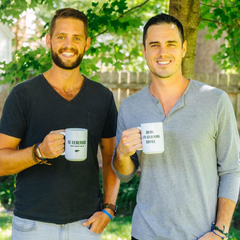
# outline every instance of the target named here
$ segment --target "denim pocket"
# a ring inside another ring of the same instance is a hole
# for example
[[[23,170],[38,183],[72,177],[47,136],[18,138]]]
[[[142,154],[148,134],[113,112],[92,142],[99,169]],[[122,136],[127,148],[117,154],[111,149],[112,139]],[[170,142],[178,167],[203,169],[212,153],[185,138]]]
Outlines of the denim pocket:
[[[101,236],[102,233],[99,234],[94,232],[90,230],[91,225],[86,226],[86,227],[81,224],[87,220],[89,219],[83,219],[85,220],[81,220],[79,221],[82,227],[85,229],[86,233],[91,234],[97,236]]]
[[[35,229],[37,224],[36,221],[25,219],[18,217],[14,215],[13,217],[12,224],[13,228],[14,228],[19,231],[26,232],[31,231]]]

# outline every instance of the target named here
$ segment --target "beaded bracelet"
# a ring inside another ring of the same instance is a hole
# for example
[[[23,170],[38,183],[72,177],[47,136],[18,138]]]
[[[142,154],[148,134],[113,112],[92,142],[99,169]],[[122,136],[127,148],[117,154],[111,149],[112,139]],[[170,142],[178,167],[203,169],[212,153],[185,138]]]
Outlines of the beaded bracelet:
[[[32,156],[34,161],[38,164],[52,165],[50,164],[52,163],[48,163],[47,160],[43,160],[38,157],[36,150],[38,144],[34,144],[32,148]]]
[[[223,226],[223,230],[216,226],[214,221],[212,224],[212,230],[216,230],[223,234],[223,236],[224,234],[227,239],[229,237],[229,233],[228,233],[223,232],[225,231],[225,225]]]
[[[227,238],[223,237],[218,234],[213,230],[212,231],[213,233],[219,237],[224,240],[224,239],[228,239]]]

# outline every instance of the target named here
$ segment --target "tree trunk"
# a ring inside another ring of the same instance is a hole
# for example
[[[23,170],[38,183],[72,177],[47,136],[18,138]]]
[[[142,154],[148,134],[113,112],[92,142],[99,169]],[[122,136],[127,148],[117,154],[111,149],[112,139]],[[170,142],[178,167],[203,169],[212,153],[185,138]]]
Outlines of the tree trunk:
[[[15,42],[14,46],[14,50],[15,52],[18,48],[19,42],[19,35],[18,37],[19,33],[19,27],[20,29],[19,25],[19,21],[20,23],[19,19],[18,19],[15,25],[16,26],[14,30],[13,30],[15,37],[14,35]]]
[[[169,13],[171,15],[178,19],[182,24],[184,29],[185,40],[187,40],[187,52],[185,58],[184,56],[182,67],[183,71],[183,75],[188,78],[193,78],[194,72],[194,68],[195,50],[198,31],[199,24],[201,20],[200,7],[200,0],[170,0]]]

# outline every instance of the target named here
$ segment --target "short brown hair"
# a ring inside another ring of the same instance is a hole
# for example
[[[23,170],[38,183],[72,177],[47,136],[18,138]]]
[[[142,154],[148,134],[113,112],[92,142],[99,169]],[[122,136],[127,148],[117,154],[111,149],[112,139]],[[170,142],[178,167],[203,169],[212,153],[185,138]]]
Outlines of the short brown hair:
[[[184,39],[184,32],[183,27],[180,21],[174,17],[170,15],[162,13],[161,13],[149,19],[147,23],[145,24],[143,32],[143,43],[144,47],[146,47],[145,45],[146,41],[148,28],[153,25],[168,24],[173,24],[177,26],[182,43],[183,45]]]
[[[64,8],[56,11],[54,16],[50,24],[50,36],[51,38],[55,29],[56,20],[59,19],[63,19],[70,18],[77,19],[83,22],[84,24],[84,28],[86,39],[88,36],[88,20],[85,14],[82,12],[78,10],[71,8]]]

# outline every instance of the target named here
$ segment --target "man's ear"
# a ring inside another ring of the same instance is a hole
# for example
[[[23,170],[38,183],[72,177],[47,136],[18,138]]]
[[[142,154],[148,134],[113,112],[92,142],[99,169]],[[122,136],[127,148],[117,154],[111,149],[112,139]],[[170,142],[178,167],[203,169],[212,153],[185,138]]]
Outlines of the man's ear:
[[[46,44],[49,49],[51,48],[51,41],[50,34],[46,34]]]
[[[142,44],[142,50],[144,58],[145,60],[146,58],[145,53],[146,55],[146,50],[144,44]]]
[[[187,41],[185,40],[183,44],[183,53],[182,57],[185,57],[187,50]]]
[[[89,49],[91,41],[91,38],[89,36],[86,41],[85,51],[87,51]]]

